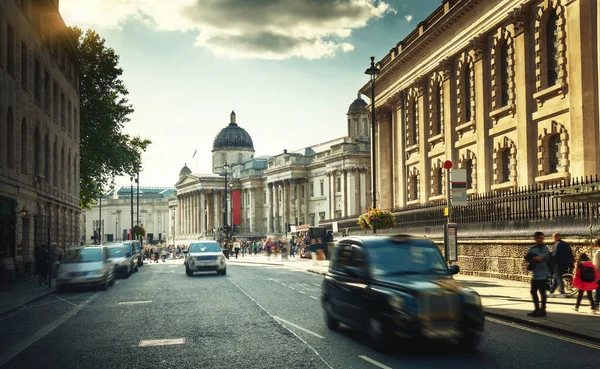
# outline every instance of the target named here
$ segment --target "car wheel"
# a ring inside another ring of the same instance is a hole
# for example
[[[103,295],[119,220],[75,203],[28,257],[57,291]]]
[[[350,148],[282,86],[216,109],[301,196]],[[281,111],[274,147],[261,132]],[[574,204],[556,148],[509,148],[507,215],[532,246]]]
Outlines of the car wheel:
[[[332,307],[330,302],[326,301],[328,302],[325,302],[323,308],[324,320],[326,325],[328,329],[332,330],[336,330],[340,327],[340,322],[333,317],[330,312]]]
[[[226,268],[222,270],[221,275],[226,275],[227,270],[226,269]]]
[[[138,273],[136,272],[138,272],[138,268],[139,268],[137,264],[135,266],[134,272]]]
[[[481,341],[481,332],[476,332],[476,333],[469,331],[465,331],[459,340],[459,344],[461,349],[465,351],[472,351],[476,349],[480,343]]]
[[[107,283],[106,277],[100,287],[100,290],[104,291],[107,290],[108,286],[108,281]]]
[[[186,272],[187,276],[191,277],[193,276],[193,272],[186,266]]]
[[[379,317],[370,317],[368,322],[367,329],[367,335],[370,343],[372,347],[379,351],[384,352],[388,350],[390,346],[390,338],[387,334],[385,330],[385,326]]]

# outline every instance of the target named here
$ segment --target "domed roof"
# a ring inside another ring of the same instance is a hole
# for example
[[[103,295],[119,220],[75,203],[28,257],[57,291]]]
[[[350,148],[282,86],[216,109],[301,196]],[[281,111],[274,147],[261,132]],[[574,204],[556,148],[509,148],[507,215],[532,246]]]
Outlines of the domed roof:
[[[184,166],[180,171],[180,177],[182,177],[186,175],[192,174],[192,172],[187,166],[187,164],[184,164]]]
[[[353,102],[349,107],[348,113],[346,114],[361,114],[368,113],[367,106],[368,105],[361,97],[360,91],[357,95],[357,99],[353,101]]]
[[[236,120],[236,114],[232,110],[231,116],[231,120],[228,126],[222,129],[215,138],[213,144],[213,151],[223,149],[241,149],[254,151],[253,142],[249,134],[242,128],[237,125]]]

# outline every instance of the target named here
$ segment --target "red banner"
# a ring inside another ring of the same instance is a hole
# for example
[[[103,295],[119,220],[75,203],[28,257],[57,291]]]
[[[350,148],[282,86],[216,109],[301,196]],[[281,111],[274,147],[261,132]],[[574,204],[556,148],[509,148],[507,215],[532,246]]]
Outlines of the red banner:
[[[233,223],[235,225],[240,225],[241,223],[241,191],[237,190],[233,190],[232,193]]]

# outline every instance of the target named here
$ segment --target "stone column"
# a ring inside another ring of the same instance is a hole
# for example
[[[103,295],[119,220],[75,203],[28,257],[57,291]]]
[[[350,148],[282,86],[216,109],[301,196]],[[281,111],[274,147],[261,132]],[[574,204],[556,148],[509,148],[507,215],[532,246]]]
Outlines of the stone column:
[[[473,57],[474,64],[473,71],[475,83],[475,108],[474,115],[477,139],[477,151],[476,155],[478,164],[477,169],[477,192],[490,192],[493,181],[493,171],[491,170],[492,150],[492,146],[490,142],[488,133],[489,129],[489,100],[490,91],[488,86],[490,85],[489,68],[489,63],[486,40],[483,36],[471,40],[471,46],[474,58]]]
[[[298,225],[304,224],[301,218],[301,181],[296,179],[295,184],[295,188],[296,196],[295,201],[296,213],[296,217]]]
[[[305,195],[303,201],[304,199],[304,214],[305,224],[308,224],[309,222],[308,206],[309,204],[308,198],[309,195],[307,186],[306,185],[304,192]],[[308,184],[308,179],[306,179],[303,183],[303,185],[306,184]]]
[[[247,223],[248,232],[255,232],[255,223],[256,203],[257,205],[256,198],[256,188],[253,187],[247,190],[248,198],[248,225]]]
[[[342,191],[341,206],[342,214],[341,212],[342,217],[344,217],[348,216],[348,192],[347,179],[347,175],[348,171],[345,167],[342,171]]]
[[[370,171],[368,168],[364,168],[361,174],[361,187],[365,187],[364,198],[364,204],[365,210],[370,207],[372,206],[372,200],[371,185],[372,187],[371,175]]]
[[[206,205],[205,190],[201,188],[200,193],[200,232],[202,235],[206,235],[207,233],[206,216]]]
[[[337,172],[334,170],[329,173],[329,186],[330,208],[330,219],[335,219],[336,215],[336,192]]]
[[[219,201],[219,190],[213,190],[213,228],[217,229],[218,231],[220,224],[219,216],[221,212]]]
[[[418,92],[418,114],[419,136],[419,151],[420,161],[418,166],[420,175],[420,197],[419,199],[421,203],[425,203],[429,200],[430,192],[431,164],[427,154],[429,151],[429,145],[428,141],[429,135],[429,107],[426,84],[427,78],[420,77],[416,83]]]
[[[354,186],[354,196],[353,200],[354,204],[354,214],[356,215],[361,214],[364,209],[362,208],[361,201],[361,197],[360,174],[360,168],[354,168],[353,170]]]
[[[266,233],[272,233],[273,231],[273,203],[272,198],[273,188],[273,184],[271,183],[267,183],[267,194],[266,192],[267,200],[267,212],[266,216],[267,220],[267,228]]]
[[[406,155],[404,154],[406,151],[406,125],[405,116],[406,102],[402,95],[393,113],[395,117],[394,121],[396,138],[395,141],[396,152],[395,156],[396,162],[395,181],[394,192],[395,206],[400,208],[406,206],[407,201],[406,190],[407,177],[406,168]],[[359,208],[361,211],[364,210]]]
[[[274,207],[275,211],[274,222],[274,233],[279,233],[280,229],[280,191],[281,185],[280,187],[280,182],[278,182],[274,184]]]

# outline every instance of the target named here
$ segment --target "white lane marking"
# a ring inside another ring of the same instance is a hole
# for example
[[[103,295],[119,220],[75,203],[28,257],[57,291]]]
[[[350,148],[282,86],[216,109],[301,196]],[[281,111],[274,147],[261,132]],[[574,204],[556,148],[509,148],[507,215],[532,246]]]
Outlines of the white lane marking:
[[[296,337],[300,341],[306,345],[309,349],[313,351],[316,355],[328,368],[333,369],[333,368],[319,353],[319,352],[292,330],[288,328],[284,325],[271,314],[261,305],[244,290],[229,278],[226,279],[230,282],[242,292],[262,310],[274,320],[282,327],[288,331]],[[1,362],[0,365],[1,367]]]
[[[287,287],[290,289],[295,290],[295,288],[290,286],[291,287]]]
[[[376,360],[370,358],[364,355],[359,355],[359,359],[360,358],[380,368],[385,369],[392,369],[392,368],[376,361]]]
[[[313,284],[314,286],[321,287],[321,285],[314,283],[310,283]]]
[[[282,283],[280,284],[283,286],[288,286],[286,284]]]
[[[318,300],[318,298],[314,296],[309,296],[313,299]]]
[[[600,350],[600,346],[589,343],[583,341],[562,336],[531,328],[514,323],[510,322],[506,322],[501,320],[490,317],[486,317],[486,320],[499,324],[537,334],[564,341],[591,348],[593,349]]]
[[[58,299],[62,301],[72,305],[76,307],[79,307],[79,305],[75,304],[74,303],[67,300],[56,295],[57,294],[53,294],[51,295]]]
[[[319,338],[324,339],[324,337],[316,333],[297,325],[282,318],[274,316],[273,318],[279,321],[284,323],[301,330],[314,336]]]
[[[145,340],[141,340],[138,345],[138,347],[160,346],[173,345],[185,344],[187,339],[183,338],[178,338],[176,339],[167,339]]]
[[[141,304],[150,303],[153,301],[149,300],[145,300],[143,301],[129,301],[119,302],[119,305],[126,305]]]
[[[301,294],[306,294],[306,293],[302,291],[297,291]]]
[[[97,292],[79,306],[74,308],[62,316],[42,328],[33,334],[14,345],[0,355],[0,368],[14,357],[45,336],[54,330],[77,313],[101,293]]]
[[[170,265],[169,268],[174,268],[181,267],[179,265]]]

